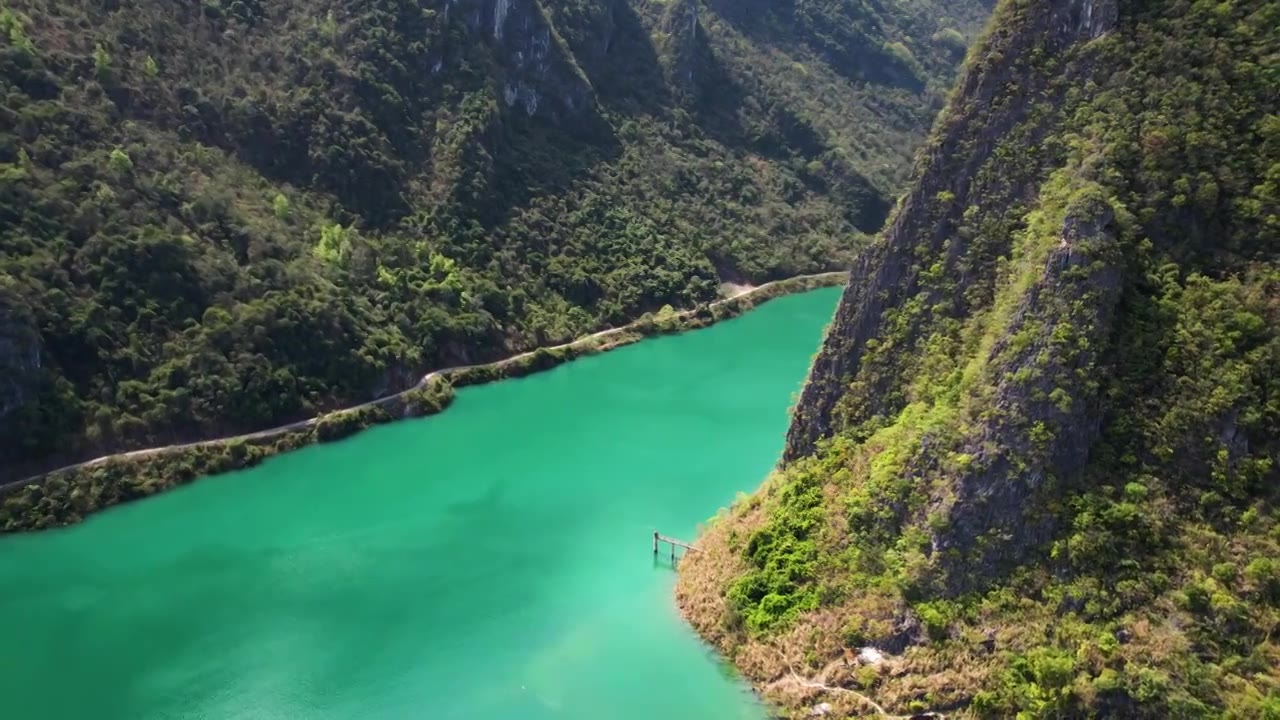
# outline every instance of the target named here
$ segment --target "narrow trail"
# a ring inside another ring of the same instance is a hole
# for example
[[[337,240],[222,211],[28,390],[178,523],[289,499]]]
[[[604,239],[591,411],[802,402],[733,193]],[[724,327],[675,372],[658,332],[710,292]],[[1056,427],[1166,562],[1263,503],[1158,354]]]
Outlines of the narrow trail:
[[[326,412],[311,418],[253,432],[183,443],[170,444],[111,454],[67,465],[25,478],[0,484],[0,489],[39,482],[45,478],[71,471],[99,466],[116,460],[134,459],[166,454],[201,447],[241,441],[268,439],[289,433],[310,428],[326,418],[388,403],[411,391],[423,388],[434,378],[481,367],[499,366],[529,357],[540,351],[555,351],[630,332],[640,324],[640,319],[624,325],[595,332],[558,345],[540,347],[491,362],[453,366],[430,371],[410,388],[366,402]],[[755,286],[733,286],[733,294],[711,302],[705,307],[712,308],[762,291],[782,283],[846,276],[845,271],[796,276]],[[674,315],[681,319],[690,317],[702,308],[696,307],[678,312]]]
[[[792,665],[779,653],[779,658],[787,669],[787,675],[766,685],[766,690],[776,690],[790,686],[806,689],[818,690],[822,692],[847,695],[854,698],[865,706],[872,708],[882,720],[911,720],[915,718],[931,718],[935,720],[945,720],[945,716],[939,712],[925,711],[908,715],[899,715],[891,713],[869,696],[853,689],[827,683],[827,676],[843,661],[837,660],[824,667],[814,679],[806,678],[797,673]]]

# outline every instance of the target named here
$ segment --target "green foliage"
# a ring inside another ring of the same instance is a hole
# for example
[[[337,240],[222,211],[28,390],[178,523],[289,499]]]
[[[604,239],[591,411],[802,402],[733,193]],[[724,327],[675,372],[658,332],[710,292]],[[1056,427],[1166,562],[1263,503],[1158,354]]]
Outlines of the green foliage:
[[[108,167],[112,173],[118,176],[126,176],[131,175],[134,167],[132,160],[128,154],[118,147],[111,150],[108,156]]]
[[[963,54],[967,48],[967,43],[962,33],[954,28],[944,28],[933,34],[931,38],[934,42],[943,46],[955,53]]]
[[[768,523],[749,537],[744,554],[753,569],[735,581],[728,591],[727,597],[750,631],[758,633],[786,625],[796,619],[803,611],[815,609],[819,599],[812,584],[817,568],[817,533],[822,526],[821,485],[822,476],[820,467],[810,466],[789,471],[774,490],[776,505]]]
[[[336,264],[349,255],[353,246],[353,240],[358,241],[358,233],[353,227],[344,228],[340,223],[324,224],[319,228],[319,239],[314,250],[315,256],[325,262]]]
[[[879,228],[955,69],[955,61],[926,38],[942,26],[975,29],[982,3],[913,2],[909,7],[816,7],[762,30],[729,8],[701,7],[687,93],[666,49],[665,11],[652,3],[626,3],[625,11],[595,0],[513,8],[529,32],[496,39],[469,26],[467,12],[442,13],[407,0],[380,0],[348,6],[221,0],[199,3],[6,0],[0,18],[0,224],[0,276],[11,278],[39,333],[43,364],[22,386],[29,403],[0,419],[0,433],[23,440],[0,447],[1,474],[12,477],[74,457],[254,428],[304,417],[404,386],[429,368],[488,360],[626,322],[663,308],[690,308],[714,299],[721,281],[758,283],[798,274],[845,268],[868,234]],[[880,55],[886,42],[903,44],[923,67],[923,77],[859,77],[862,54]],[[533,75],[525,71],[532,48],[519,43],[543,32],[554,39]],[[840,34],[817,21],[825,14],[862,17],[859,35]],[[536,95],[536,106],[506,98],[508,84]]]
[[[1064,652],[1050,648],[1037,648],[1024,655],[1012,659],[1005,673],[1003,692],[1007,704],[1019,709],[1018,718],[1050,717],[1071,708],[1073,697],[1072,685],[1076,674],[1076,663],[1074,658]]]
[[[112,62],[111,56],[102,44],[98,44],[94,46],[93,55],[93,60],[96,75],[99,81],[104,83],[109,82],[111,78]]]
[[[939,600],[930,602],[917,604],[914,609],[923,624],[930,639],[937,642],[946,641],[949,637],[951,624],[957,614],[957,606],[953,603],[947,601]]]
[[[904,67],[909,69],[913,75],[918,76],[922,71],[918,62],[908,47],[904,44],[900,42],[892,42],[884,44],[884,51],[898,63]]]
[[[0,34],[7,36],[9,43],[20,51],[29,55],[34,55],[36,51],[34,44],[26,32],[24,19],[7,8],[0,8]]]
[[[855,678],[820,661],[853,643],[906,648],[870,695],[893,715],[911,711],[930,687],[926,707],[959,708],[960,717],[1260,717],[1271,711],[1280,678],[1280,524],[1274,514],[1280,499],[1280,278],[1274,250],[1280,246],[1280,77],[1271,71],[1280,6],[1267,1],[1119,3],[1119,22],[1104,35],[1058,44],[1071,29],[1047,2],[1002,2],[986,38],[970,55],[970,71],[923,154],[918,177],[887,233],[857,265],[865,285],[850,288],[793,421],[787,463],[750,506],[715,526],[714,534],[758,527],[735,559],[746,568],[721,587],[729,599],[728,622],[696,624],[732,634],[720,643],[756,664],[774,648],[809,643],[827,684],[850,687]]]
[[[89,466],[48,477],[40,483],[23,488],[16,484],[0,487],[0,532],[41,529],[78,522],[94,511],[164,490],[206,475],[251,466],[268,456],[312,443],[342,439],[374,424],[438,413],[449,407],[455,398],[455,386],[472,385],[528,375],[588,355],[633,343],[652,333],[704,327],[716,320],[733,317],[762,302],[791,293],[844,284],[848,277],[844,272],[777,281],[746,294],[689,312],[672,314],[672,326],[664,330],[642,320],[601,337],[592,336],[561,347],[543,348],[500,361],[433,373],[425,383],[398,394],[352,409],[323,415],[312,424],[264,435],[257,432],[248,440],[216,441],[168,449],[139,461],[117,457],[101,472]],[[5,278],[0,275],[0,310],[14,311],[12,290]],[[13,328],[1,328],[13,342],[34,343],[34,332],[15,333]],[[206,323],[227,323],[226,315],[213,310],[206,315]],[[453,266],[447,258],[437,257],[434,264],[446,274]]]
[[[287,196],[282,193],[276,193],[272,202],[272,209],[273,213],[277,219],[284,221],[288,219],[290,215],[290,203]]]
[[[373,404],[322,416],[310,425],[258,436],[245,440],[217,441],[173,448],[154,454],[146,454],[133,458],[116,458],[105,464],[81,467],[46,478],[44,482],[25,486],[11,485],[0,489],[0,532],[43,529],[75,523],[96,510],[163,491],[205,476],[254,466],[268,457],[314,443],[340,440],[371,426],[406,416],[424,416],[441,412],[453,402],[454,390],[448,379],[436,376],[422,386]]]
[[[1274,605],[1280,605],[1280,562],[1270,558],[1255,558],[1244,568],[1244,576],[1253,587],[1253,591],[1260,598]]]
[[[319,27],[320,35],[327,40],[333,41],[337,37],[339,30],[335,14],[333,10],[328,10]]]

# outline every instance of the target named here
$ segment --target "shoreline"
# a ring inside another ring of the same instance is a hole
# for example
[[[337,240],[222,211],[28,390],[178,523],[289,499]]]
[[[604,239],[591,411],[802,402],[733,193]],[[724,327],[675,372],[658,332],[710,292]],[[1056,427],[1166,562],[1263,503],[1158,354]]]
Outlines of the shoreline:
[[[171,489],[202,477],[252,467],[266,458],[313,444],[339,440],[378,424],[441,413],[453,402],[455,388],[530,375],[587,355],[602,353],[654,336],[699,329],[736,316],[776,297],[845,284],[849,273],[843,271],[798,276],[766,283],[694,308],[667,314],[648,313],[627,324],[590,334],[559,345],[538,348],[489,363],[444,368],[427,373],[411,389],[293,423],[244,434],[106,455],[0,485],[0,533],[38,530],[75,524],[95,512]]]

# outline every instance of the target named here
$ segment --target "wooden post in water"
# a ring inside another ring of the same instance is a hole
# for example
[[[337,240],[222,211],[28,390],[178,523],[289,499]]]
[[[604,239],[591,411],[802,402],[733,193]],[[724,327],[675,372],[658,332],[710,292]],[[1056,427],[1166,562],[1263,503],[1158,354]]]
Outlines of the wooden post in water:
[[[660,542],[667,542],[671,547],[671,558],[674,565],[676,558],[676,546],[683,547],[686,551],[692,551],[697,552],[698,548],[689,544],[676,539],[664,536],[655,530],[653,536],[653,552],[655,556],[658,554]]]

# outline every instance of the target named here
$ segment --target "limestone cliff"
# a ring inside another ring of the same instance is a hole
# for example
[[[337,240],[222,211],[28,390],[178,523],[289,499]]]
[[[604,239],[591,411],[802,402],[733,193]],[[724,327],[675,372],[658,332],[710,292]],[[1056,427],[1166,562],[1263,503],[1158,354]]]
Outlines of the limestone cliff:
[[[593,96],[591,85],[577,64],[571,51],[556,32],[552,22],[538,0],[448,0],[445,10],[446,20],[451,13],[461,13],[470,32],[468,41],[489,44],[494,50],[502,100],[508,108],[519,108],[528,116],[540,115],[553,122],[570,120],[592,110]]]
[[[1060,59],[1080,43],[1098,38],[1117,22],[1116,0],[1084,0],[1051,4],[1029,14],[1023,26],[994,28],[986,46],[1007,61],[971,67],[917,167],[918,178],[880,242],[858,258],[853,276],[863,279],[850,285],[807,384],[796,417],[788,433],[787,459],[812,453],[816,441],[842,426],[896,413],[901,407],[903,378],[895,373],[880,374],[861,365],[868,340],[881,336],[892,317],[886,310],[903,305],[924,291],[926,312],[908,321],[914,327],[904,335],[912,346],[921,334],[913,328],[930,320],[939,302],[948,303],[944,311],[961,314],[971,311],[969,305],[989,295],[994,278],[981,271],[1000,255],[1008,254],[1011,236],[989,238],[999,245],[973,244],[959,230],[969,208],[1017,202],[1035,194],[1046,166],[1059,159],[1035,148],[1061,119],[1061,96],[1078,75],[1087,72],[1088,59],[1067,67],[1063,76],[1046,75],[1042,67],[1026,60],[1032,52]],[[997,149],[1010,149],[1007,136],[1017,129],[1028,152],[1015,167],[1001,167],[1002,174],[990,172]],[[948,294],[921,278],[928,267],[914,259],[922,254],[940,259],[942,276],[957,278]],[[855,399],[844,399],[845,407],[860,406],[841,415],[836,406],[844,394],[843,388],[862,373],[870,381]],[[1058,95],[1053,103],[1037,106],[1025,100],[1047,91]]]
[[[1001,3],[917,163],[914,180],[880,239],[858,256],[841,304],[796,407],[780,469],[757,494],[718,519],[683,569],[677,596],[692,621],[772,697],[801,716],[820,699],[835,713],[936,711],[975,717],[1265,717],[1280,711],[1280,525],[1273,510],[1280,494],[1280,235],[1280,80],[1265,70],[1275,58],[1280,5],[1262,0],[1229,4],[1103,0],[1011,0]]]

